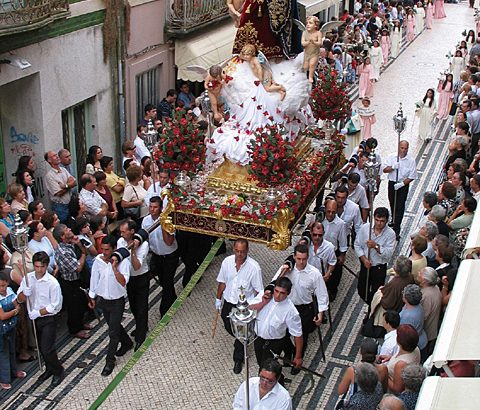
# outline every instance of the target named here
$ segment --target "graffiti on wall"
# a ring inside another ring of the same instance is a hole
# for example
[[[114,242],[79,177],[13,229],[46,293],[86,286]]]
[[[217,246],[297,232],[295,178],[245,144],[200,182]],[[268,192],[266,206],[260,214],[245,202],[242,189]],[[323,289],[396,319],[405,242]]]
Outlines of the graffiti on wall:
[[[9,149],[11,154],[18,157],[27,155],[30,156],[34,156],[34,146],[39,143],[39,138],[31,132],[27,133],[29,134],[18,132],[14,126],[10,126],[10,145]]]

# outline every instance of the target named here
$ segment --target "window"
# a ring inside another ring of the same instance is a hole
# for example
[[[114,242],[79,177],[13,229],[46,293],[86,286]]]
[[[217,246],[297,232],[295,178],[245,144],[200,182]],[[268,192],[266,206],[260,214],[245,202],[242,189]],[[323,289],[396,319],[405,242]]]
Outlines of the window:
[[[152,69],[136,76],[136,99],[137,121],[136,126],[144,116],[144,109],[145,105],[150,104],[156,105],[158,101],[159,91],[159,66]]]
[[[63,147],[71,152],[72,156],[72,163],[71,168],[72,174],[78,179],[84,173],[86,164],[87,148],[90,144],[91,140],[91,129],[92,131],[91,116],[92,106],[94,98],[91,98],[62,111]]]

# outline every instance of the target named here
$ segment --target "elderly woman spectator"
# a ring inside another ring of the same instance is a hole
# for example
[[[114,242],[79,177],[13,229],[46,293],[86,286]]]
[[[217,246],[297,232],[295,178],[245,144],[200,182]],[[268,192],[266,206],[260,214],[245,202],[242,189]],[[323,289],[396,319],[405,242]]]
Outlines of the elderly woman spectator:
[[[417,276],[420,270],[427,266],[427,259],[422,253],[427,250],[427,242],[426,238],[420,235],[417,235],[411,239],[411,251],[412,253],[410,259],[412,262],[412,268],[411,273],[416,283],[418,283]]]
[[[361,363],[368,363],[374,365],[377,372],[377,381],[379,381],[381,386],[381,392],[386,390],[388,386],[388,372],[384,365],[378,364],[375,363],[378,349],[378,344],[375,339],[371,338],[363,339],[360,349]],[[347,402],[358,389],[357,382],[357,369],[358,365],[350,366],[346,369],[342,379],[337,390],[339,395],[344,395],[345,402],[346,400]]]
[[[466,148],[468,144],[468,139],[463,136],[456,136],[453,140],[448,146],[449,154],[445,164],[445,169],[447,171],[450,166],[457,158],[461,158],[466,159]]]
[[[424,225],[419,230],[418,234],[422,236],[426,239],[427,243],[427,249],[421,253],[427,258],[427,264],[431,260],[435,260],[435,254],[433,248],[432,242],[438,234],[438,227],[434,222],[430,221],[426,221]]]
[[[447,214],[446,210],[443,206],[439,205],[435,205],[432,209],[428,217],[428,219],[436,224],[438,229],[438,233],[447,236],[449,235],[449,229],[445,221],[446,215]]]
[[[378,356],[383,361],[388,360],[388,364],[386,365],[388,372],[388,390],[393,393],[398,394],[405,389],[404,382],[401,376],[404,368],[411,363],[420,364],[420,352],[417,345],[419,340],[417,332],[413,326],[409,324],[401,324],[397,330],[397,343],[399,347],[399,352],[392,357],[386,356]]]
[[[443,206],[445,208],[448,218],[452,215],[458,205],[456,202],[456,198],[457,192],[456,188],[451,182],[447,181],[440,185],[439,189],[438,194],[439,205]]]
[[[387,284],[379,288],[377,292],[374,295],[371,305],[371,316],[368,320],[372,321],[374,331],[379,331],[379,334],[370,334],[364,331],[363,334],[367,336],[377,337],[381,337],[384,335],[383,320],[383,313],[388,310],[400,311],[403,305],[402,294],[404,287],[415,282],[411,274],[412,262],[407,256],[399,255],[395,261],[393,268],[394,275]]]
[[[469,228],[473,220],[474,213],[477,206],[477,202],[470,196],[466,196],[463,200],[459,206],[452,215],[447,221],[447,224],[451,231],[450,235],[450,239],[452,242],[455,240],[455,236],[459,233],[461,229]]]
[[[415,410],[416,405],[421,387],[424,380],[426,376],[426,372],[424,368],[420,365],[411,363],[406,366],[405,367],[402,372],[402,379],[405,386],[405,390],[397,397],[404,402],[405,410]]]
[[[419,286],[421,287],[422,297],[421,304],[424,311],[424,327],[427,338],[427,355],[432,353],[438,333],[440,314],[442,310],[442,296],[439,287],[437,286],[439,278],[436,270],[430,267],[426,267],[419,272],[418,279]]]
[[[26,199],[26,195],[22,185],[16,183],[12,183],[8,189],[8,193],[12,199],[11,206],[11,211],[13,214],[17,214],[19,210],[28,210],[29,203]]]
[[[455,205],[456,203],[457,207],[462,202],[465,197],[465,191],[464,187],[466,180],[466,176],[464,172],[458,171],[453,173],[453,175],[450,182],[453,184],[456,189]]]
[[[421,304],[422,294],[420,287],[417,285],[412,284],[406,286],[403,290],[403,299],[404,305],[400,313],[400,324],[409,324],[413,326],[417,332],[419,337],[418,346],[422,354],[422,359],[426,359],[427,336],[423,327],[424,323],[424,312]]]
[[[379,382],[378,372],[372,364],[368,363],[360,363],[355,370],[355,377],[358,389],[350,398],[348,402],[344,406],[345,409],[365,410],[370,410],[376,408],[383,396],[383,390],[381,385]]]
[[[405,410],[405,406],[402,400],[392,394],[387,393],[383,395],[382,399],[379,404],[376,408],[378,410]]]

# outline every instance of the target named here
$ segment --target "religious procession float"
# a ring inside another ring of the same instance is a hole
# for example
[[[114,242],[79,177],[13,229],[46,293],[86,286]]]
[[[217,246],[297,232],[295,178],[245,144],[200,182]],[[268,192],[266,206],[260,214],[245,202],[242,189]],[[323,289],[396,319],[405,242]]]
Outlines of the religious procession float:
[[[313,74],[319,57],[322,32],[317,18],[307,18],[305,32],[301,32],[302,24],[296,20],[296,2],[291,0],[247,0],[236,15],[238,28],[234,44],[232,58],[213,67],[190,67],[204,75],[206,92],[200,97],[200,112],[194,113],[178,109],[171,118],[164,121],[159,140],[153,149],[154,157],[161,166],[176,175],[171,188],[162,194],[168,196],[168,204],[162,216],[164,229],[171,231],[175,229],[231,238],[241,237],[253,241],[267,244],[271,249],[284,250],[290,245],[293,228],[303,216],[319,192],[341,163],[344,139],[335,126],[350,115],[351,105],[344,87],[337,79],[335,71],[328,67]]]

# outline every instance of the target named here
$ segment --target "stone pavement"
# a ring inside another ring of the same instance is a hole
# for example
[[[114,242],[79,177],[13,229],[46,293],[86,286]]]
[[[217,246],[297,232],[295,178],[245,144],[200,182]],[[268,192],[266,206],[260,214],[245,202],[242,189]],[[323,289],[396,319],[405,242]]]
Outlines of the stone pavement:
[[[211,338],[211,328],[214,315],[213,303],[216,286],[216,276],[223,258],[216,257],[191,295],[169,324],[103,404],[101,408],[151,409],[230,409],[234,393],[245,376],[233,374],[232,350],[233,340],[224,330],[220,320],[215,338]],[[383,157],[395,151],[397,138],[391,119],[401,101],[409,121],[403,137],[411,142],[411,154],[417,157],[420,180],[414,183],[405,219],[404,234],[415,224],[423,192],[434,187],[440,173],[439,166],[446,153],[445,141],[448,136],[448,120],[437,124],[436,138],[429,145],[421,145],[415,135],[416,126],[411,130],[414,113],[414,103],[422,98],[427,88],[436,88],[438,73],[447,67],[446,54],[460,40],[463,29],[473,26],[472,14],[466,4],[445,4],[447,19],[441,21],[435,20],[433,30],[425,31],[388,66],[375,86],[373,105],[377,111],[377,122],[374,127],[374,135],[379,141],[379,152]],[[357,296],[355,277],[345,270],[337,298],[331,307],[334,327],[322,326],[326,358],[326,362],[322,361],[317,334],[312,334],[311,341],[305,360],[305,365],[327,376],[323,381],[315,377],[313,386],[310,378],[302,373],[296,376],[286,375],[291,381],[287,386],[297,409],[333,409],[337,399],[336,388],[345,367],[355,361],[361,339],[359,331],[365,308]],[[67,378],[54,391],[36,382],[35,363],[28,367],[31,377],[16,385],[8,395],[0,395],[3,408],[49,409],[53,408],[84,409],[89,407],[127,361],[129,355],[118,359],[114,374],[107,378],[101,377],[108,337],[106,324],[102,321],[96,328],[91,339],[84,341],[62,337],[59,341],[59,354],[67,370]],[[270,279],[283,259],[290,251],[274,252],[261,245],[251,244],[251,255],[261,264],[265,283]],[[156,283],[151,287],[149,328],[154,329],[159,317],[158,306],[161,293]],[[388,206],[385,182],[374,204]],[[355,272],[359,266],[353,252],[349,250],[346,265]],[[128,310],[123,317],[128,332],[133,328],[133,316]],[[250,372],[252,376],[258,371],[251,348]],[[408,245],[403,237],[397,252]],[[227,243],[227,252],[231,254],[231,244]]]

